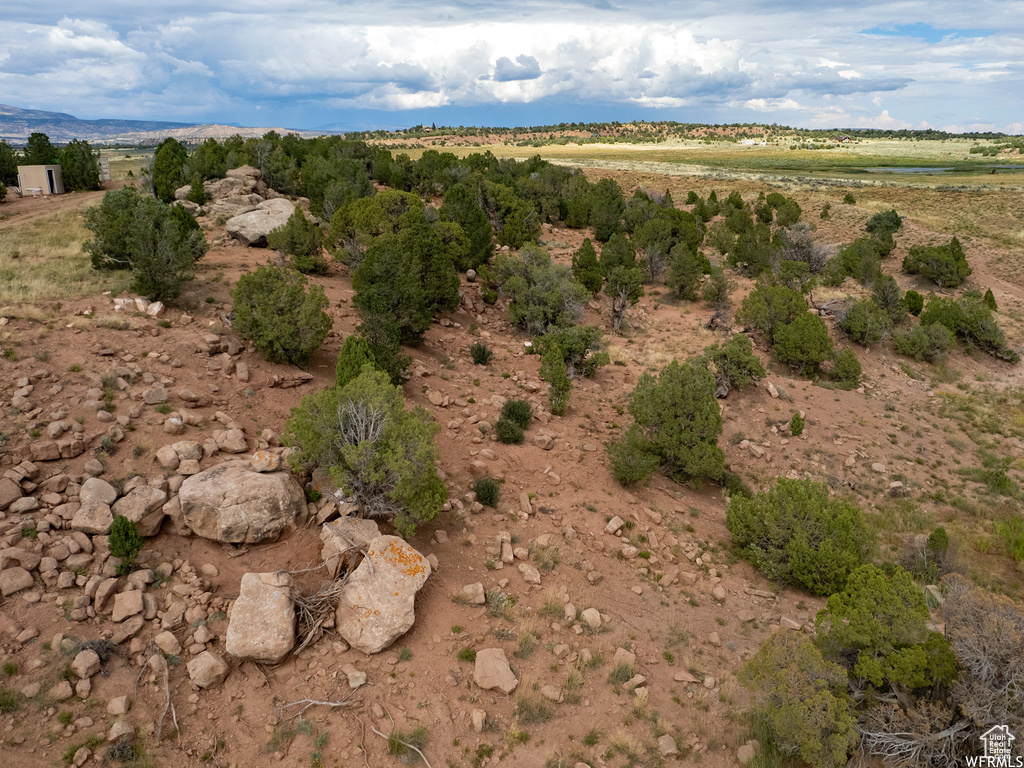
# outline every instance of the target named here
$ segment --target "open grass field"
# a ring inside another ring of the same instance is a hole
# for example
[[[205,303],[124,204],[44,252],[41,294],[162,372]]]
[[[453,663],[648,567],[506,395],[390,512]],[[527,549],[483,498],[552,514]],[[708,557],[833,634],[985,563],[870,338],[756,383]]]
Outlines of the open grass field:
[[[118,181],[140,177],[142,170],[150,165],[154,154],[154,148],[105,148],[100,151],[101,155],[108,159],[111,177],[112,181]]]
[[[934,230],[951,235],[969,235],[1009,249],[1024,247],[1024,156],[988,158],[968,153],[978,142],[962,139],[942,141],[865,141],[828,150],[790,150],[788,142],[759,147],[720,142],[710,143],[672,141],[656,144],[556,144],[544,146],[435,147],[439,150],[462,156],[488,149],[498,156],[520,159],[536,155],[557,163],[614,173],[624,186],[629,186],[629,178],[687,177],[697,191],[715,182],[748,182],[761,189],[765,184],[799,193],[817,209],[828,201],[834,206],[849,191],[855,194],[859,205],[876,211],[895,207],[901,215],[910,216]],[[866,168],[950,168],[954,170],[928,173],[869,172]],[[424,149],[405,150],[414,160],[421,156]]]
[[[798,175],[813,178],[839,178],[875,184],[893,182],[933,185],[955,185],[970,182],[988,185],[1024,187],[1024,158],[1018,155],[992,158],[969,154],[978,141],[958,139],[942,141],[874,140],[842,145],[829,149],[791,149],[792,141],[783,141],[765,146],[745,146],[723,142],[670,141],[654,144],[553,144],[541,146],[521,146],[503,145],[486,147],[497,155],[518,158],[540,155],[546,159],[589,166],[620,167],[641,163],[660,173],[697,173],[716,170],[775,175]],[[483,149],[479,147],[446,147],[442,149],[461,156]],[[907,168],[947,168],[951,170],[907,174]],[[414,159],[422,155],[422,149],[404,150]],[[869,168],[901,169],[889,173],[865,170]],[[1010,165],[1014,168],[999,168],[992,174],[992,166]]]
[[[83,225],[81,210],[59,212],[53,216],[36,218],[19,226],[0,227],[0,310],[10,314],[10,305],[35,302],[72,299],[96,294],[109,290],[123,290],[130,280],[130,275],[117,272],[99,272],[92,269],[83,245],[90,235]]]

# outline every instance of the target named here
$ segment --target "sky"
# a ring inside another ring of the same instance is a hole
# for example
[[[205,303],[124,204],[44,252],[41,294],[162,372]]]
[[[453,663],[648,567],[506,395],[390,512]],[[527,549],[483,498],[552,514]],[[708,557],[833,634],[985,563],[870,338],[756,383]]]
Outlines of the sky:
[[[758,122],[821,128],[934,128],[956,132],[991,131],[1024,134],[1024,0],[872,0],[837,2],[830,0],[637,0],[545,1],[445,0],[413,3],[400,0],[150,0],[144,4],[133,0],[4,0],[0,5],[0,104],[70,113],[82,119],[117,118],[341,130],[396,129],[418,124],[512,126],[598,121],[665,120],[712,123]]]

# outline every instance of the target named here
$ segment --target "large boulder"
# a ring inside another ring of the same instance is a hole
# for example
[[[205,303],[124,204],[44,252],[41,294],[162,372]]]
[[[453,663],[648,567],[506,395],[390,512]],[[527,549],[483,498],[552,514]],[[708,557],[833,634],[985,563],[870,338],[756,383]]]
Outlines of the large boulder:
[[[276,198],[260,203],[255,210],[230,218],[226,224],[226,231],[229,236],[248,246],[267,247],[267,236],[273,229],[285,225],[295,209],[295,205],[287,199],[281,198]]]
[[[93,506],[99,504],[113,505],[118,496],[118,492],[111,484],[97,477],[90,477],[84,481],[81,487],[79,495],[79,502],[84,506]]]
[[[401,538],[384,535],[369,541],[364,559],[351,574],[342,591],[336,614],[336,626],[339,633],[350,646],[368,655],[385,649],[412,627],[415,619],[414,603],[415,595],[430,575],[432,569],[426,558]]]
[[[141,486],[132,490],[125,496],[115,502],[111,510],[114,516],[120,515],[135,523],[139,534],[144,537],[152,537],[158,534],[165,515],[163,508],[168,499],[167,494],[162,490],[149,486]]]
[[[232,543],[255,543],[277,537],[283,529],[306,509],[305,493],[289,472],[264,473],[254,472],[247,463],[222,464],[186,478],[178,492],[183,521],[196,534],[205,538]]]
[[[226,635],[226,651],[235,657],[273,663],[281,661],[294,647],[296,618],[293,597],[294,580],[287,572],[271,573],[247,573],[242,576],[239,596],[236,600],[232,609]]]

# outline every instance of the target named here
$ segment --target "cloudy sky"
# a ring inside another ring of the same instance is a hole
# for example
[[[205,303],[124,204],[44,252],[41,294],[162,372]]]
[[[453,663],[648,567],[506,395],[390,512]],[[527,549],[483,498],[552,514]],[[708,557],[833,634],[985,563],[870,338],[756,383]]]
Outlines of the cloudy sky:
[[[132,0],[4,0],[0,6],[0,104],[70,113],[82,118],[112,117],[317,129],[401,128],[422,122],[455,125],[532,125],[567,121],[661,119],[688,122],[772,122],[810,127],[932,127],[958,131],[991,130],[1024,133],[1024,0],[851,0],[783,0],[771,3],[754,0],[558,0],[406,2],[402,0],[151,0],[145,4]]]

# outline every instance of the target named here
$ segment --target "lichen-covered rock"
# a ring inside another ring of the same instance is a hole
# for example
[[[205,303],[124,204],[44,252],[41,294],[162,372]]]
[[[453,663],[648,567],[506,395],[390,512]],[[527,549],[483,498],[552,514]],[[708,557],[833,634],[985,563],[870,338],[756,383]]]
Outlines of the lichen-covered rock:
[[[368,544],[364,559],[351,574],[342,591],[336,614],[336,626],[340,635],[350,646],[367,654],[375,653],[385,649],[412,627],[415,619],[414,600],[417,593],[431,573],[430,565],[425,557],[401,538],[386,535],[375,538]]]
[[[178,492],[183,521],[193,532],[202,537],[228,543],[255,543],[277,537],[283,529],[305,510],[306,505],[304,492],[295,479],[287,472],[257,473],[247,464],[221,464],[186,478]]]

